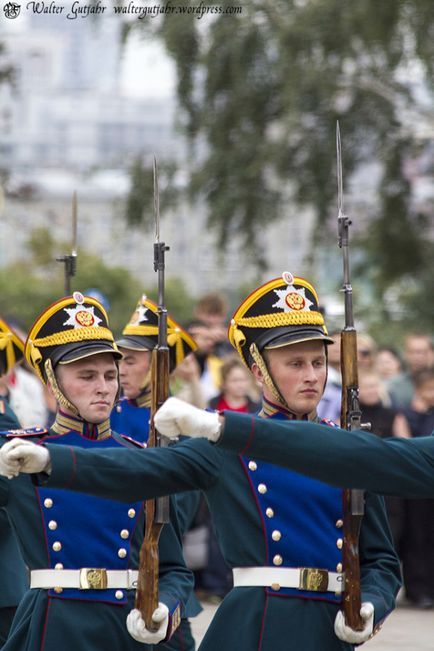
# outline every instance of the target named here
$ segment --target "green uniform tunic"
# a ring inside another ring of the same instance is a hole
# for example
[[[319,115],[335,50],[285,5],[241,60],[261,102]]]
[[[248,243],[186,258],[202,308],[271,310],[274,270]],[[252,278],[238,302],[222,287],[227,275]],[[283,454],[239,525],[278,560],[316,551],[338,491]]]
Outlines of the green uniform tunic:
[[[122,500],[145,498],[170,492],[201,488],[205,493],[212,513],[222,552],[230,567],[271,566],[274,561],[263,513],[252,478],[247,469],[249,461],[202,440],[182,442],[173,448],[138,452],[122,451],[114,456],[109,450],[96,454],[85,451],[49,446],[52,457],[52,474],[45,485],[71,488]],[[340,604],[330,594],[308,593],[295,594],[290,589],[281,591],[260,587],[238,587],[231,591],[220,606],[200,647],[201,651],[251,651],[348,651],[354,647],[337,639],[333,630],[333,623]],[[399,565],[391,543],[381,498],[368,494],[360,542],[362,599],[374,603],[376,625],[394,608],[395,595],[400,585]],[[296,504],[300,496],[284,493],[276,495],[279,512]],[[275,486],[281,488],[283,479],[276,467],[276,474],[272,476],[267,495],[271,498]],[[286,534],[285,522],[279,522],[283,542]],[[306,532],[300,526],[300,544]],[[320,510],[318,533],[322,532],[321,520],[322,515]],[[126,468],[129,479],[127,485],[124,480]]]
[[[20,475],[12,480],[2,478],[0,482],[0,505],[6,509],[19,539],[25,560],[30,570],[59,568],[64,569],[99,568],[124,571],[128,568],[137,569],[140,546],[143,539],[144,517],[142,501],[123,503],[91,497],[84,497],[67,490],[46,489],[34,485],[30,476]],[[126,618],[134,604],[135,589],[52,589],[32,588],[27,591],[18,608],[3,651],[143,651],[154,647],[138,643],[126,632]],[[168,607],[171,614],[179,615],[179,605],[183,606],[189,595],[193,584],[192,576],[185,566],[179,541],[173,525],[163,526],[159,544],[160,564],[159,597]],[[56,448],[59,440],[72,443],[71,451],[79,450],[81,446],[91,449],[104,447],[117,454],[131,444],[109,430],[103,438],[95,438],[94,433],[85,429],[59,433],[52,430],[32,433],[31,439],[50,440]],[[175,507],[171,503],[171,516],[176,527]],[[8,439],[8,434],[2,432],[2,442]]]
[[[28,586],[27,572],[16,535],[10,523],[7,512],[4,508],[0,508],[0,557],[3,563],[0,570],[1,576],[0,605],[0,648],[6,640],[15,611]],[[6,429],[19,428],[20,424],[5,398],[0,398],[0,430]]]

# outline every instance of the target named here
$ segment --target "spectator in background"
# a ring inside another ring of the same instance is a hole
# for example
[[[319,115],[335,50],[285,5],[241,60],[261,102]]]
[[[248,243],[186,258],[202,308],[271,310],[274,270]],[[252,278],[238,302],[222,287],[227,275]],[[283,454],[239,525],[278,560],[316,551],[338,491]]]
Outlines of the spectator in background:
[[[376,358],[377,350],[377,346],[375,341],[369,334],[365,333],[357,333],[357,351],[358,357],[357,361],[359,369],[371,369],[374,367]]]
[[[221,381],[220,372],[222,364],[222,360],[215,353],[215,348],[216,340],[212,331],[207,324],[198,320],[194,320],[187,327],[187,331],[196,342],[198,347],[194,354],[199,366],[200,372],[200,384],[202,389],[203,397],[206,403],[220,392]]]
[[[375,363],[375,367],[380,377],[384,381],[389,381],[394,377],[398,375],[402,372],[402,362],[398,352],[393,346],[382,346],[378,348]]]
[[[32,371],[28,370],[27,365],[23,365],[19,364],[6,376],[4,385],[6,396],[12,409],[17,417],[23,428],[28,428],[42,426],[47,426],[49,423],[49,410],[47,406],[45,391],[43,385]]]
[[[50,413],[51,403],[44,386],[29,365],[22,358],[18,364],[5,375],[2,379],[0,392],[8,401],[18,420],[23,428],[40,427],[48,427],[51,422]],[[12,317],[8,317],[7,321],[13,329],[17,336],[25,343],[27,334],[18,321]]]
[[[415,607],[425,609],[434,607],[434,499],[422,499],[420,500],[405,500],[405,535],[403,541],[403,573],[406,596]],[[414,394],[410,407],[406,407],[403,411],[409,423],[412,437],[429,436],[434,430],[434,368],[421,370],[413,375]]]
[[[198,362],[194,354],[190,354],[180,363],[172,373],[170,377],[170,388],[171,394],[199,408],[205,408],[207,403],[204,397],[200,380],[201,376],[201,370]]]
[[[340,340],[341,336],[340,332],[331,332],[330,336],[334,343],[327,347],[328,365],[327,383],[323,394],[317,408],[317,412],[320,419],[325,419],[330,420],[339,425],[340,421],[342,386],[341,370],[340,363],[341,359],[340,354]]]
[[[209,408],[220,411],[227,410],[236,411],[242,413],[254,413],[259,412],[261,405],[259,400],[253,401],[251,396],[255,389],[252,382],[251,374],[243,363],[238,357],[230,356],[224,360],[221,370],[221,393],[209,402]],[[260,398],[257,392],[256,398]]]
[[[220,357],[233,352],[227,338],[228,320],[228,312],[229,308],[227,299],[221,292],[213,292],[204,295],[199,299],[194,309],[194,318],[199,321],[205,324],[214,337],[214,354]]]
[[[382,401],[382,395],[384,395],[384,388],[379,375],[375,370],[363,369],[359,373],[359,397],[363,423],[370,423],[372,432],[381,438],[385,438],[393,436],[397,437],[410,438],[411,434],[409,425],[404,415],[396,410],[384,405]],[[396,550],[399,552],[404,531],[404,500],[396,497],[385,497],[385,503]]]
[[[393,406],[398,407],[410,407],[413,398],[414,388],[414,378],[416,374],[425,369],[431,369],[434,365],[434,351],[432,337],[428,334],[414,333],[410,333],[405,337],[404,348],[404,353],[405,371],[394,377],[388,383],[388,389]]]

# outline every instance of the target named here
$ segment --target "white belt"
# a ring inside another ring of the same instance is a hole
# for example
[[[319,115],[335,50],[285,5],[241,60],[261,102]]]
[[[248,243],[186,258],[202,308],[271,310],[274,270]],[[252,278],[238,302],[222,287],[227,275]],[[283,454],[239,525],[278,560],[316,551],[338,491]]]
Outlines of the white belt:
[[[85,590],[94,589],[135,589],[137,586],[138,574],[138,570],[108,570],[101,568],[82,568],[73,570],[61,569],[54,569],[32,570],[30,574],[30,588],[72,588]]]
[[[342,593],[344,584],[344,574],[332,572],[325,570],[313,568],[289,568],[267,567],[242,567],[233,569],[233,573],[234,587],[260,586],[265,587],[269,587],[277,591],[281,588],[293,588],[310,591]]]

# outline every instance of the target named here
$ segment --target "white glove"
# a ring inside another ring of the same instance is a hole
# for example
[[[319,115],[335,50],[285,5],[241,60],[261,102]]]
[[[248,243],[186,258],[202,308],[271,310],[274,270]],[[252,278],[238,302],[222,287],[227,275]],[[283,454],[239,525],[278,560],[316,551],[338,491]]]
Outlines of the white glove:
[[[19,462],[14,460],[8,459],[7,454],[4,453],[4,449],[10,444],[6,443],[0,450],[0,475],[11,479],[19,474]]]
[[[163,603],[159,602],[159,607],[153,612],[152,619],[154,622],[159,624],[159,628],[155,633],[148,630],[139,610],[134,609],[128,614],[126,622],[129,634],[138,642],[146,644],[157,644],[166,637],[169,620],[169,611],[167,606]]]
[[[370,602],[363,602],[359,613],[364,621],[364,627],[362,631],[356,631],[346,625],[343,611],[339,611],[335,619],[334,628],[336,636],[342,641],[354,644],[360,644],[367,641],[373,633],[374,615],[374,605]]]
[[[51,470],[50,457],[48,450],[44,447],[23,439],[15,438],[6,443],[1,449],[0,454],[2,460],[8,469],[15,470],[15,476],[18,472],[35,473],[45,471],[49,472]]]
[[[221,427],[218,412],[208,412],[197,408],[181,400],[171,396],[160,408],[155,415],[154,423],[157,430],[163,435],[170,438],[176,438],[179,434],[194,437],[203,437],[215,442],[219,439]]]

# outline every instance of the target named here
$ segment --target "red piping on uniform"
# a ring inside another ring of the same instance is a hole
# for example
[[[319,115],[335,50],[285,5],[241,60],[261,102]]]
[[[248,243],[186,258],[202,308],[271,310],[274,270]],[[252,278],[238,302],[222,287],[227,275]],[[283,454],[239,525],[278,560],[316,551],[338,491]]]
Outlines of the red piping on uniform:
[[[258,512],[261,521],[264,539],[266,554],[265,564],[269,563],[269,549],[265,521],[261,509],[259,501],[256,494],[256,491],[243,459],[241,455],[238,455],[239,460],[244,470],[245,474],[250,486],[252,493]]]
[[[38,504],[42,523],[43,527],[43,531],[46,549],[47,565],[48,566],[50,565],[50,561],[49,546],[48,542],[46,529],[44,525],[45,519],[42,507],[40,496],[39,487],[34,486],[34,490],[36,499]]]
[[[251,428],[249,436],[246,444],[241,453],[241,454],[245,454],[251,445],[253,440],[255,424],[255,417],[252,416],[251,421]]]
[[[261,651],[262,643],[264,632],[265,626],[265,622],[268,606],[268,598],[269,598],[267,593],[265,593],[265,603],[262,617],[261,628],[258,645],[258,651]]]
[[[70,447],[71,456],[72,456],[73,467],[71,479],[68,485],[68,487],[72,485],[76,478],[77,472],[77,460],[75,452],[73,448],[74,447]]]
[[[51,601],[50,597],[47,597],[47,605],[44,624],[42,635],[40,650],[40,651],[44,651],[43,650],[45,643],[45,638],[47,630],[48,624],[48,620],[49,610],[51,605]]]

